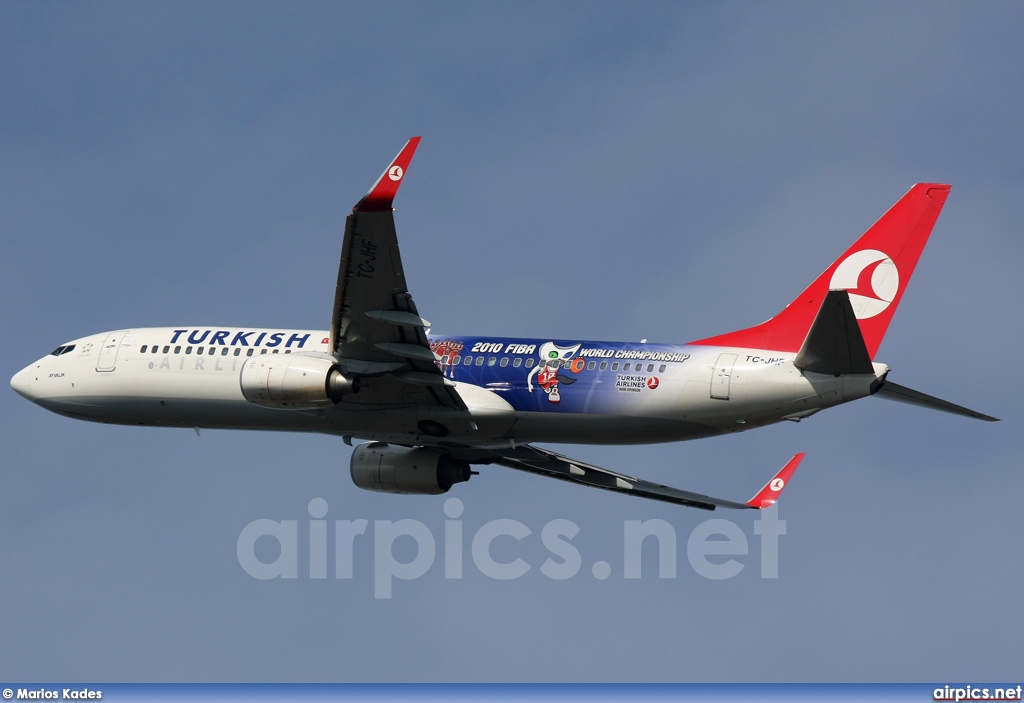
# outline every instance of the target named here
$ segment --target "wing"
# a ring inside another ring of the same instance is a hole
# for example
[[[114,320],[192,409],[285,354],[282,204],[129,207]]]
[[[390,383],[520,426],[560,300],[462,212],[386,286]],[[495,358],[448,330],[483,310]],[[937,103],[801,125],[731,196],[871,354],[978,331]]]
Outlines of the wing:
[[[507,467],[611,491],[707,510],[714,510],[718,507],[736,509],[759,509],[773,506],[786,485],[804,457],[804,453],[797,454],[752,498],[745,503],[735,502],[658,484],[615,472],[569,458],[546,449],[526,445],[513,449],[501,451],[502,456],[493,462]]]
[[[397,240],[392,203],[421,138],[412,137],[369,191],[356,205],[347,217],[329,338],[330,349],[345,372],[362,380],[362,392],[346,397],[343,403],[350,408],[428,404],[465,410],[465,404],[448,384],[437,366],[424,329],[430,323],[421,318],[407,288]]]

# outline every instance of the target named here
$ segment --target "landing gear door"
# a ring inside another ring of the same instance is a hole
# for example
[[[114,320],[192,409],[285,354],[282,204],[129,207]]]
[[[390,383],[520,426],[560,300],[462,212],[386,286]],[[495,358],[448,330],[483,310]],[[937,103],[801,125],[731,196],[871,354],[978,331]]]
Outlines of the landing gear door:
[[[730,396],[730,385],[733,366],[738,357],[737,353],[721,353],[718,358],[712,374],[710,393],[710,398],[728,400]]]
[[[116,361],[118,352],[123,343],[130,340],[131,336],[130,331],[126,330],[112,332],[107,335],[100,349],[96,367],[96,371],[103,372],[109,372],[114,370],[116,366]]]

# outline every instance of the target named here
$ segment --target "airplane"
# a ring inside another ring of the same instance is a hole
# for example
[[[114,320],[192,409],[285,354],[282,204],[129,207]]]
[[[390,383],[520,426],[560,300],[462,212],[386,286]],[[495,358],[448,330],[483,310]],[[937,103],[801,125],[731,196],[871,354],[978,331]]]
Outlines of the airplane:
[[[442,494],[478,473],[471,466],[493,464],[597,488],[706,510],[764,508],[773,506],[805,455],[799,452],[747,502],[732,501],[666,486],[583,462],[541,447],[537,443],[636,444],[692,440],[805,419],[824,409],[873,395],[988,421],[998,419],[890,382],[888,365],[873,360],[951,188],[946,184],[918,183],[778,315],[759,325],[679,345],[554,339],[529,339],[432,334],[408,291],[398,245],[392,205],[421,137],[412,137],[347,217],[329,330],[259,329],[203,325],[115,330],[68,341],[12,377],[14,391],[46,409],[71,418],[127,425],[317,432],[367,440],[352,450],[350,476],[359,489],[404,494]]]

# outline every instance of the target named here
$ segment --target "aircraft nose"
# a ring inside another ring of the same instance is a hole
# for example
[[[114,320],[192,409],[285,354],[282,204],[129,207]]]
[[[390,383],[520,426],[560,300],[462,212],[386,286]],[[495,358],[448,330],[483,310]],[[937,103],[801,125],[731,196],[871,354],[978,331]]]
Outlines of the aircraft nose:
[[[11,379],[11,387],[20,395],[33,402],[37,396],[32,392],[32,388],[34,379],[32,375],[32,367],[30,366],[16,373]]]

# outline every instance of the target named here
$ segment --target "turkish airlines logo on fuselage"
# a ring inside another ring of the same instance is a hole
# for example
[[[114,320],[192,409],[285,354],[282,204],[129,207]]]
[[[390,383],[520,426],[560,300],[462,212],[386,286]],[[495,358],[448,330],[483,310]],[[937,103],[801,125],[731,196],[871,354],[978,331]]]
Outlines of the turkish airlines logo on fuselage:
[[[895,297],[899,289],[899,274],[896,266],[888,255],[878,250],[867,249],[853,253],[840,263],[834,272],[829,285],[829,289],[844,289],[848,291],[852,307],[857,319],[871,318],[886,310]]]

